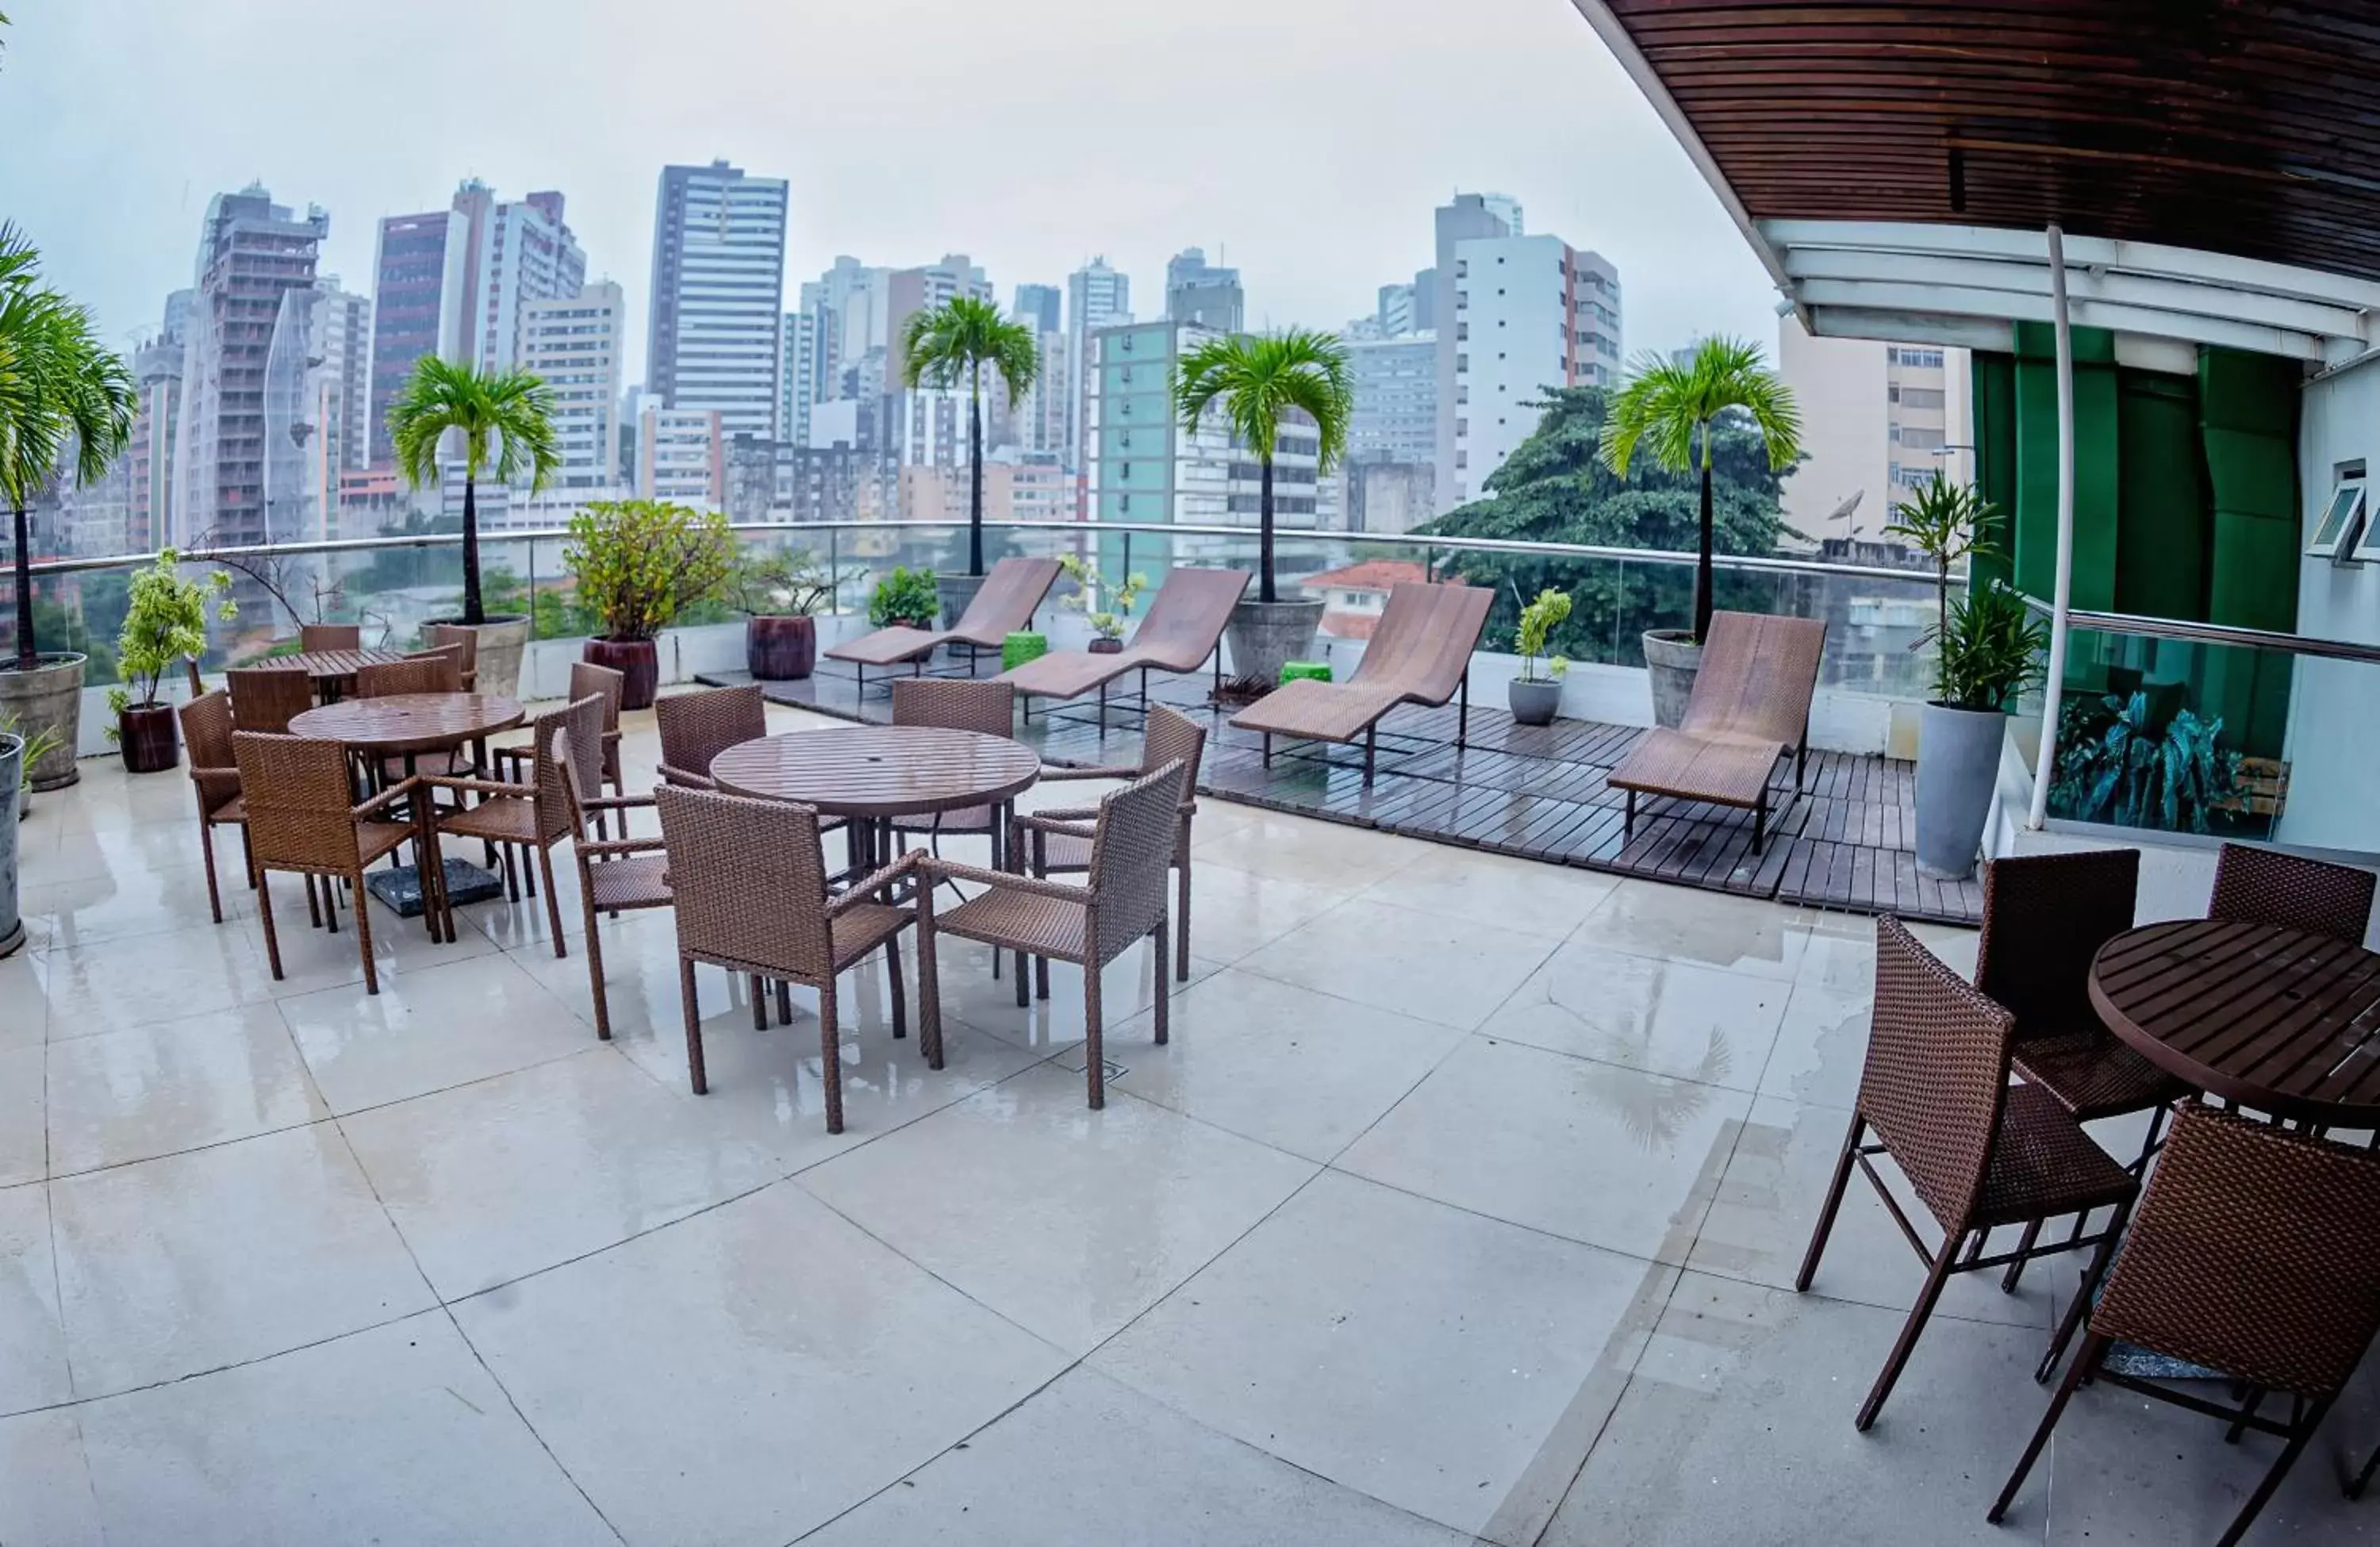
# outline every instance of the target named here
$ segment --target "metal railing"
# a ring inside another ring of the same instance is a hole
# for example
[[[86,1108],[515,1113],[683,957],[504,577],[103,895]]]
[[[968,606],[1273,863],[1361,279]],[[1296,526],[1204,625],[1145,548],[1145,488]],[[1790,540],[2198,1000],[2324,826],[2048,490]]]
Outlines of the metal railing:
[[[2301,656],[2380,664],[2380,643],[2344,640],[2238,626],[2071,608],[2068,615],[2071,628],[2121,636],[2271,651]],[[2049,603],[2027,595],[2027,606],[2046,619],[2052,612]]]

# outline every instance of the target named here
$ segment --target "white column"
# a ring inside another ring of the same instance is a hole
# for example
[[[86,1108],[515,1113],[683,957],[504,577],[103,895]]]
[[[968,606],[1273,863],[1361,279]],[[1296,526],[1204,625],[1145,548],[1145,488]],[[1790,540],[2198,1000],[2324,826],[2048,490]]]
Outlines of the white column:
[[[2075,468],[2074,390],[2069,299],[2060,226],[2052,223],[2046,233],[2054,319],[2058,440],[2057,555],[2042,725],[2028,827],[2037,831],[2046,824],[2047,796],[2054,766],[2068,641],[2072,575]]]

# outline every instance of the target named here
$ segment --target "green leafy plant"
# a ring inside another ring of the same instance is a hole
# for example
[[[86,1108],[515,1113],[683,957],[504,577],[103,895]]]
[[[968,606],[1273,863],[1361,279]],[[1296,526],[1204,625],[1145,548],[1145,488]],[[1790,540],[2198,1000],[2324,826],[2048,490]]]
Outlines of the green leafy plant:
[[[2033,614],[2022,596],[2005,584],[1996,581],[1952,602],[1938,646],[1937,686],[1942,703],[1960,709],[2004,713],[2012,699],[2043,678],[2042,654],[2047,644],[2046,628]]]
[[[1352,372],[1346,349],[1333,335],[1304,328],[1260,335],[1220,337],[1199,345],[1182,359],[1174,387],[1175,413],[1183,428],[1195,434],[1209,409],[1217,409],[1240,443],[1257,457],[1260,469],[1259,523],[1259,602],[1276,602],[1274,460],[1281,423],[1293,413],[1311,421],[1318,436],[1318,476],[1327,475],[1344,453],[1354,408]]]
[[[2209,812],[2234,803],[2240,787],[2241,754],[2221,746],[2222,719],[2204,720],[2188,708],[2179,710],[2163,728],[2155,725],[2148,694],[2139,692],[2069,701],[2060,714],[2059,740],[2049,799],[2058,813],[2074,820],[2178,831],[2209,832]]]
[[[1568,657],[1560,654],[1555,654],[1548,660],[1548,673],[1549,677],[1558,682],[1564,679],[1572,664]]]
[[[230,576],[217,569],[200,579],[185,579],[178,571],[178,554],[171,547],[161,551],[151,566],[134,575],[129,587],[129,606],[118,638],[118,664],[128,685],[108,689],[109,707],[119,715],[132,708],[156,709],[164,673],[204,653],[210,601],[213,600],[216,619],[228,623],[237,615],[237,605],[227,595]]]
[[[892,574],[879,580],[869,599],[868,616],[871,624],[880,627],[901,625],[922,628],[931,626],[940,607],[934,572],[929,569],[913,570],[897,566]]]
[[[1547,652],[1547,643],[1553,631],[1568,619],[1573,606],[1570,595],[1549,587],[1522,607],[1516,635],[1516,649],[1523,658],[1522,680],[1531,682],[1558,678],[1567,671],[1569,661],[1558,656],[1549,664],[1548,677],[1539,677],[1536,661]]]
[[[24,788],[30,790],[32,767],[63,744],[64,737],[55,726],[45,726],[28,735],[22,728],[18,716],[13,712],[0,711],[0,738],[12,737],[22,742],[22,753],[19,762],[19,781]]]
[[[1950,570],[1960,560],[1992,555],[1998,551],[1980,535],[1985,525],[1998,514],[1998,508],[1971,485],[1954,484],[1937,470],[1909,498],[1897,502],[1884,533],[1904,539],[1908,547],[1933,561],[1937,581],[1937,622],[1935,628],[1912,643],[1912,651],[1940,640],[1949,630]]]
[[[955,296],[940,306],[912,314],[903,330],[903,372],[908,385],[948,390],[965,382],[968,388],[970,481],[969,575],[984,575],[981,397],[986,366],[996,372],[1014,398],[1027,391],[1038,378],[1040,365],[1038,341],[1031,328],[1003,317],[992,302],[967,296]]]
[[[508,368],[482,372],[468,363],[452,363],[432,353],[422,357],[386,415],[396,461],[408,484],[417,491],[437,481],[440,444],[450,432],[459,434],[464,453],[465,493],[462,531],[463,624],[475,627],[486,623],[480,564],[475,486],[486,475],[508,484],[527,479],[531,492],[542,490],[562,461],[552,422],[553,393],[535,373]]]
[[[1102,639],[1121,639],[1124,622],[1149,583],[1144,572],[1131,572],[1120,585],[1109,586],[1101,578],[1096,563],[1071,553],[1060,556],[1061,569],[1077,583],[1077,591],[1063,600],[1063,604],[1084,612],[1092,630]],[[1099,603],[1102,594],[1107,598],[1103,608]]]
[[[591,503],[571,518],[563,561],[575,579],[577,602],[598,620],[605,639],[615,641],[651,640],[687,609],[716,596],[732,577],[738,560],[735,542],[724,516],[662,502],[636,500]]]
[[[834,583],[808,550],[747,554],[738,560],[720,593],[731,610],[755,616],[811,615],[826,605],[833,594]]]
[[[1659,467],[1683,472],[1700,459],[1701,495],[1693,630],[1695,640],[1706,637],[1714,606],[1713,428],[1722,418],[1747,418],[1764,442],[1771,469],[1782,471],[1800,459],[1800,419],[1792,392],[1767,365],[1762,349],[1747,341],[1709,337],[1683,364],[1658,352],[1641,356],[1611,405],[1600,449],[1609,469],[1625,478],[1638,445],[1643,444]]]

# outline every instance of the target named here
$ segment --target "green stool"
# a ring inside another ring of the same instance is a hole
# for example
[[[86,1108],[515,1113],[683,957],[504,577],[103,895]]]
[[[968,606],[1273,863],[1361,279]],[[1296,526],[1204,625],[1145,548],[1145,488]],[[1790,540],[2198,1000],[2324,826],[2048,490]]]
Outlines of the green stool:
[[[1011,670],[1048,653],[1049,646],[1046,635],[1038,632],[1022,631],[1006,634],[1002,649],[1002,670]]]
[[[1332,668],[1328,663],[1290,661],[1283,664],[1280,672],[1279,681],[1283,685],[1294,680],[1310,679],[1328,682],[1332,680]]]

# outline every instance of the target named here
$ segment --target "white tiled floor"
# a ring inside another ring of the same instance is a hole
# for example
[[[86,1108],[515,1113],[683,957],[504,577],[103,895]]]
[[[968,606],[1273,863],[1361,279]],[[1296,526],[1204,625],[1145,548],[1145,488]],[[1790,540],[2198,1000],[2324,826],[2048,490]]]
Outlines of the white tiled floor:
[[[574,879],[560,866],[567,956],[555,958],[542,901],[475,907],[455,946],[376,913],[380,995],[364,993],[353,933],[309,931],[297,888],[276,884],[285,980],[269,978],[252,898],[233,882],[222,926],[208,921],[186,783],[91,761],[22,829],[29,949],[0,966],[0,1543],[1876,1543],[2212,1540],[2270,1451],[2099,1392],[2082,1398],[2006,1529],[1981,1511],[2044,1407],[2028,1372],[2070,1275],[2038,1271],[2016,1296],[1960,1279],[1874,1433],[1850,1422],[1921,1275],[1881,1208],[1854,1191],[1811,1295],[1790,1288],[1858,1079],[1874,957],[1866,922],[1475,854],[1208,801],[1199,815],[1192,981],[1173,988],[1171,1045],[1151,1044],[1149,1006],[1166,981],[1142,951],[1109,969],[1108,1110],[1084,1106],[1079,975],[1021,1011],[979,947],[945,945],[946,1069],[892,1037],[882,966],[850,975],[838,1039],[848,1131],[824,1133],[815,998],[797,995],[795,1024],[756,1032],[742,984],[701,974],[710,1094],[688,1092],[670,916],[634,915],[599,926],[616,1041],[594,1040]],[[2333,1473],[2380,1438],[2380,1386],[2367,1371],[2259,1529],[2259,1541],[2380,1538],[2380,1504],[2345,1504]],[[649,716],[630,718],[632,783],[656,757]],[[1972,935],[1923,932],[1958,967],[1972,966]]]

